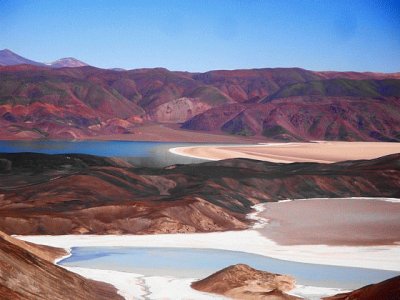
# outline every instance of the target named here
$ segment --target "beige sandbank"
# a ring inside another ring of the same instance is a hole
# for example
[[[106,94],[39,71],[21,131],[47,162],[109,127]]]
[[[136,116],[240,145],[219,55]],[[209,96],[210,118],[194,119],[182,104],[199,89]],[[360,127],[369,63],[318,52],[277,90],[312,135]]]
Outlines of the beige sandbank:
[[[225,146],[215,145],[217,146],[201,146],[173,148],[169,151],[175,154],[202,159],[217,160],[235,158],[247,158],[280,163],[307,162],[330,163],[347,160],[370,159],[396,153],[400,153],[400,143],[376,142],[337,142],[320,141],[308,143],[274,143],[251,145]]]

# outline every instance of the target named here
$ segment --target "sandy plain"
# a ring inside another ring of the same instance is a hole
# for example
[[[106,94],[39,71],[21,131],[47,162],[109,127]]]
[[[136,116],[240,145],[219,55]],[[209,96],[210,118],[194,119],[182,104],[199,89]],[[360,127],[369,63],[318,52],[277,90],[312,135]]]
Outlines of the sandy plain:
[[[330,163],[347,160],[370,159],[396,153],[400,153],[400,143],[372,142],[353,142],[317,141],[308,143],[264,143],[255,145],[225,146],[199,146],[171,148],[170,152],[180,155],[197,158],[212,160],[218,160],[234,158],[247,158],[280,163],[307,162]]]

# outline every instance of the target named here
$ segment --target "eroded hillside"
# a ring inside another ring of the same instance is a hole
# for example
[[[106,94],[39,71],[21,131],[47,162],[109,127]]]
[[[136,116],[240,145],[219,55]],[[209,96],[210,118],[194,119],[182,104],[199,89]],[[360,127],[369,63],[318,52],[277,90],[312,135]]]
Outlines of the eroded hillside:
[[[191,165],[175,165],[161,169],[155,168],[140,168],[130,167],[118,160],[87,155],[51,155],[27,153],[0,154],[0,229],[10,234],[83,234],[146,233],[199,232],[220,231],[247,228],[252,222],[245,215],[251,211],[251,205],[263,202],[287,199],[322,197],[372,196],[381,197],[400,197],[400,156],[396,154],[369,161],[352,161],[329,164],[305,163],[280,164],[244,159],[235,159]]]

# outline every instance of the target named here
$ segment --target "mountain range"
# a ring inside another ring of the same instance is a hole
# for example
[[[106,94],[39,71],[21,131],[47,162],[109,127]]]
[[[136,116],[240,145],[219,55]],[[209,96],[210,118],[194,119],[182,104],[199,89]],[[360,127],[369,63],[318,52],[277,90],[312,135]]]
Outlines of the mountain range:
[[[215,135],[216,142],[221,135],[242,137],[246,140],[299,141],[319,140],[400,141],[400,73],[318,72],[295,68],[271,68],[240,70],[220,70],[198,73],[171,71],[161,68],[125,70],[119,69],[103,69],[92,67],[72,58],[61,59],[49,65],[35,62],[17,55],[8,50],[2,50],[0,54],[0,86],[0,139],[60,138],[65,139],[100,138],[107,139],[124,136],[130,139],[145,139],[146,127],[161,123],[164,128],[169,128],[167,137],[152,131],[152,140],[160,138],[174,140],[174,133],[184,133],[189,139],[205,133]]]
[[[23,57],[15,53],[8,49],[0,50],[0,66],[8,66],[24,64],[39,66],[48,66],[53,68],[72,67],[78,67],[87,66],[89,65],[77,59],[70,57],[60,59],[50,63],[45,63],[33,61]]]

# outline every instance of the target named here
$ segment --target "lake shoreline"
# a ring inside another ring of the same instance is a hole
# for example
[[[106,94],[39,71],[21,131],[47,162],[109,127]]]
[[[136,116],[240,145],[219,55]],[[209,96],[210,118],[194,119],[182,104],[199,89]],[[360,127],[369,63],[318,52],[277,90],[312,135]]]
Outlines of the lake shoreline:
[[[139,247],[165,247],[211,249],[238,251],[266,256],[278,259],[307,263],[342,266],[346,266],[395,271],[400,272],[400,244],[375,246],[339,246],[317,245],[280,245],[264,236],[257,229],[261,222],[257,222],[254,228],[245,230],[201,233],[138,235],[64,235],[54,236],[46,235],[16,236],[17,238],[34,243],[69,249],[73,247],[98,246]],[[249,218],[254,220],[260,217],[258,213],[262,211],[258,204],[256,212],[248,215]],[[246,244],[238,244],[237,240],[247,240]]]
[[[55,261],[56,264],[62,259],[71,255],[71,247],[100,246],[143,247],[165,247],[211,249],[227,250],[258,254],[285,260],[326,265],[362,267],[380,270],[390,270],[400,272],[400,245],[372,247],[309,245],[282,246],[267,238],[257,231],[268,223],[268,219],[263,218],[264,204],[253,206],[255,211],[247,216],[248,218],[255,221],[253,228],[248,230],[205,233],[181,234],[131,235],[77,235],[55,236],[17,236],[17,238],[35,243],[61,247],[67,249],[69,254]],[[121,295],[127,299],[132,299],[139,296],[144,298],[150,295],[154,297],[167,295],[172,299],[178,295],[172,292],[178,288],[183,290],[187,297],[194,297],[198,299],[221,299],[212,294],[201,293],[190,288],[190,282],[200,278],[182,279],[165,276],[145,276],[140,274],[94,269],[67,267],[69,270],[91,279],[107,282],[115,286]],[[297,285],[295,289],[289,292],[292,295],[308,297],[312,299],[322,296],[331,296],[345,291],[345,289],[316,287],[311,286]],[[399,199],[388,199],[385,201],[396,202],[400,201]],[[246,240],[247,243],[237,244],[237,240]]]
[[[62,266],[63,268],[92,280],[100,281],[108,283],[114,286],[118,291],[118,293],[126,299],[161,299],[182,299],[183,296],[185,299],[208,300],[231,299],[219,295],[197,291],[191,287],[191,283],[202,278],[179,278],[167,276],[145,276],[141,274],[115,271],[98,269],[94,269],[75,267],[69,267]],[[294,289],[287,292],[287,294],[308,299],[320,299],[320,297],[326,297],[335,295],[339,293],[350,292],[346,289],[323,287],[319,287],[296,284]]]

